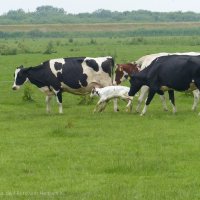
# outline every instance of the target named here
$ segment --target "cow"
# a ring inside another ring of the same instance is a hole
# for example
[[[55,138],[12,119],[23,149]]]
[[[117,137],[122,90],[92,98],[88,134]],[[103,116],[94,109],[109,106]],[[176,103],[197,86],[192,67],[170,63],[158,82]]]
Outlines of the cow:
[[[162,53],[158,53],[146,55],[140,58],[134,62],[133,63],[135,64],[142,70],[148,66],[149,65],[150,65],[153,60],[157,58],[157,57],[170,55],[172,53],[163,52]]]
[[[141,70],[138,65],[139,64],[132,63],[129,63],[125,64],[116,64],[115,77],[115,84],[118,85],[122,83],[124,81],[128,79],[133,73],[137,73]],[[144,99],[146,99],[149,90],[148,86],[142,86],[138,100],[138,104],[136,108],[136,112],[139,112],[139,109]],[[167,106],[166,104],[164,95],[160,95],[161,100],[163,105],[164,110],[167,110]]]
[[[183,53],[178,52],[174,53],[162,52],[163,53],[158,53],[146,55],[140,58],[134,62],[133,63],[135,64],[142,70],[151,64],[151,62],[157,58],[162,56],[173,55],[183,55],[198,56],[200,55],[200,52],[181,52]]]
[[[130,71],[133,71],[134,68],[137,68],[139,72],[140,71],[147,67],[157,58],[162,56],[173,55],[187,55],[196,56],[200,55],[200,52],[191,52],[175,53],[171,53],[161,52],[163,53],[158,53],[154,54],[146,55],[140,58],[134,62],[126,64],[116,64],[117,67],[115,73],[115,80],[116,84],[119,84],[124,81],[128,79],[128,78],[131,74]],[[138,104],[136,108],[136,111],[139,112],[142,103],[146,98],[147,96],[149,91],[149,87],[147,86],[143,86],[141,89],[140,95],[138,99]],[[194,100],[192,108],[193,111],[196,110],[198,102],[199,102],[200,95],[199,90],[194,90],[193,92]],[[163,107],[163,108],[166,112],[168,109],[166,104],[165,97],[164,95],[160,95],[160,97]]]
[[[40,90],[46,94],[46,111],[50,113],[50,101],[52,96],[55,95],[59,106],[59,113],[63,113],[62,98],[62,92],[69,92],[73,94],[81,95],[85,95],[90,93],[93,87],[103,87],[107,86],[112,85],[112,74],[114,66],[114,61],[112,57],[108,56],[106,57],[99,57],[95,58],[87,57],[80,57],[64,58],[52,59],[44,62],[37,66],[33,67],[24,68],[23,66],[18,67],[15,71],[14,78],[14,83],[12,87],[13,90],[18,90],[26,81],[30,81],[33,84],[37,86]]]
[[[94,112],[102,112],[105,108],[107,104],[108,101],[115,98],[119,98],[126,101],[127,101],[126,110],[127,112],[132,110],[132,101],[133,97],[128,96],[128,91],[129,93],[130,88],[125,86],[106,86],[108,87],[100,88],[96,88],[94,87],[91,92],[90,97],[98,96],[100,98],[97,104],[95,110],[94,108]]]
[[[120,85],[123,82],[128,79],[128,77],[134,73],[136,73],[140,71],[140,69],[137,64],[131,63],[127,63],[125,64],[116,64],[115,75],[114,82],[116,85]]]
[[[148,106],[156,93],[163,95],[164,91],[168,90],[169,94],[169,98],[172,104],[173,108],[173,112],[176,112],[174,94],[174,90],[179,91],[186,91],[191,90],[200,89],[200,56],[196,55],[197,56],[187,55],[169,55],[167,56],[163,56],[159,57],[153,61],[150,65],[141,71],[132,75],[130,80],[131,86],[129,93],[129,96],[134,96],[140,89],[144,85],[149,86],[149,93],[144,107],[142,111],[141,116],[145,114]]]

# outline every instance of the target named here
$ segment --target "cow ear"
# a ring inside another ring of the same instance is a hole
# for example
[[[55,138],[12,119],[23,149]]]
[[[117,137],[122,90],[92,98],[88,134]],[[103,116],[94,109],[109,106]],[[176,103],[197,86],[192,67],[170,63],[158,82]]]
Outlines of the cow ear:
[[[19,65],[21,66],[17,67],[17,69],[23,69],[25,67],[23,65]]]

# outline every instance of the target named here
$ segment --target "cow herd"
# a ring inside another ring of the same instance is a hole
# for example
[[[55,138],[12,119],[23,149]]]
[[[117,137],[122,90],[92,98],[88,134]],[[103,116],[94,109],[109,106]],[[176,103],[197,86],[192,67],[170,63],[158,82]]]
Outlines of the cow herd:
[[[57,59],[53,59],[44,62],[37,66],[25,68],[22,65],[15,70],[14,79],[13,90],[17,90],[27,81],[28,81],[37,86],[40,90],[46,94],[46,111],[50,113],[50,99],[55,95],[59,106],[59,113],[63,113],[62,100],[62,92],[69,92],[73,94],[82,95],[90,94],[91,97],[95,96],[99,96],[99,100],[94,111],[99,112],[103,111],[107,103],[110,99],[114,99],[114,111],[118,111],[117,104],[117,97],[127,101],[127,110],[132,110],[132,98],[140,91],[136,111],[139,112],[142,102],[146,99],[145,105],[141,113],[141,116],[145,114],[150,103],[156,93],[160,95],[164,110],[167,110],[166,100],[165,102],[164,92],[168,91],[170,101],[173,109],[173,113],[176,113],[174,91],[193,91],[194,101],[192,108],[194,111],[196,108],[199,100],[200,78],[200,53],[194,52],[187,52],[183,53],[161,53],[148,55],[141,58],[134,62],[123,64],[117,64],[115,69],[114,60],[111,56],[94,58],[88,57],[77,57]],[[130,78],[130,87],[120,86],[121,82]]]

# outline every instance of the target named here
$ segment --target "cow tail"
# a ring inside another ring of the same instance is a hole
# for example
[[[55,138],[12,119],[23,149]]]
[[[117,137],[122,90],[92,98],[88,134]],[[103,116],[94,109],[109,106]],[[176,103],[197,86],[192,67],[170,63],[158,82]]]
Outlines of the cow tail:
[[[114,84],[114,67],[115,65],[114,58],[111,58],[111,80],[113,86]]]

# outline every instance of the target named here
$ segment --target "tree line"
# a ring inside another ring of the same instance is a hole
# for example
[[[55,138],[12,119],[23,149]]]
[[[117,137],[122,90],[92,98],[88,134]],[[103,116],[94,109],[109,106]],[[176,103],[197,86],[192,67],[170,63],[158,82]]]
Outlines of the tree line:
[[[37,7],[36,11],[32,12],[26,12],[22,9],[8,11],[7,13],[0,16],[0,25],[7,24],[49,24],[64,23],[62,24],[69,23],[135,23],[139,22],[140,23],[145,22],[149,23],[164,22],[200,22],[200,13],[190,12],[183,12],[179,11],[175,12],[153,12],[145,10],[129,11],[120,12],[116,11],[112,11],[103,9],[99,9],[91,13],[84,13],[74,14],[68,13],[62,8],[58,8],[51,6],[41,6]]]

